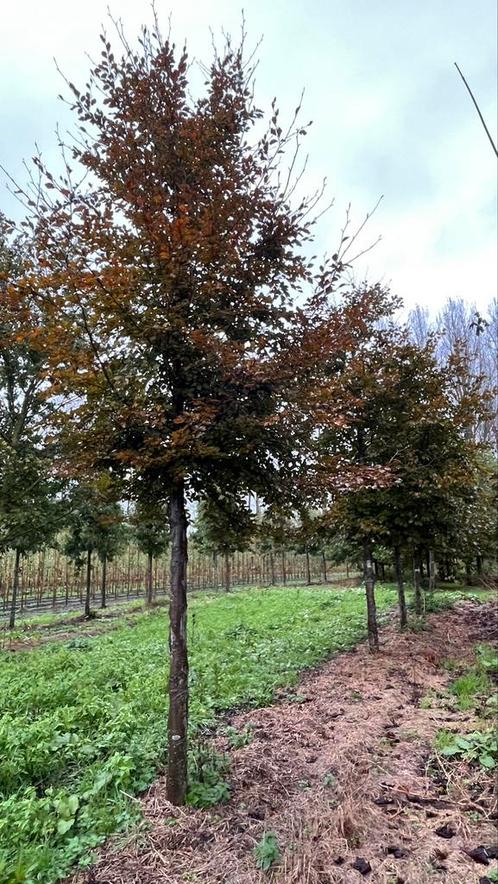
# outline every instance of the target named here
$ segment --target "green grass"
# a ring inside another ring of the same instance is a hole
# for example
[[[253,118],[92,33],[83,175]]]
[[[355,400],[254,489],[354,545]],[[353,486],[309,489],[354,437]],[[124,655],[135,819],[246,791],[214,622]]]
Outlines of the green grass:
[[[455,680],[451,686],[451,692],[457,699],[458,707],[463,711],[474,708],[480,699],[489,692],[490,686],[490,681],[486,673],[475,669],[465,673]]]
[[[133,625],[123,624],[111,632],[93,637],[87,636],[18,653],[0,655],[0,882],[53,882],[62,878],[74,862],[88,862],[92,849],[108,834],[125,828],[137,820],[137,804],[129,797],[146,788],[165,759],[167,688],[167,617],[163,610],[137,615]],[[317,664],[334,652],[353,645],[365,635],[365,604],[362,590],[343,591],[292,589],[250,590],[215,597],[203,596],[191,600],[189,623],[191,655],[191,731],[212,723],[220,712],[241,704],[256,705],[270,703],[277,687],[295,685],[300,669]],[[396,601],[392,590],[378,588],[378,609],[383,612]]]

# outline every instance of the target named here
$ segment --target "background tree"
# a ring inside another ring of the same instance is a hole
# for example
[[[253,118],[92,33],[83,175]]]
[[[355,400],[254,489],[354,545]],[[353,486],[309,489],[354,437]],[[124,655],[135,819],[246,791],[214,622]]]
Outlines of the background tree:
[[[325,552],[325,543],[326,537],[322,513],[304,507],[299,509],[297,521],[291,532],[291,540],[293,547],[296,552],[305,556],[305,580],[307,585],[311,585],[311,577],[310,556],[320,554],[322,558],[322,578],[325,583],[327,579],[327,570]]]
[[[224,587],[226,592],[230,591],[231,581],[231,556],[236,552],[243,552],[249,548],[254,535],[255,526],[253,514],[247,506],[245,496],[239,495],[225,498],[204,500],[200,503],[195,521],[192,539],[198,549],[206,553],[223,556],[224,566]]]
[[[48,396],[45,379],[46,361],[38,341],[43,331],[41,314],[29,302],[17,284],[23,282],[29,271],[29,250],[26,238],[12,236],[12,226],[0,212],[0,549],[14,549],[14,567],[9,626],[14,628],[18,596],[21,556],[47,544],[57,529],[60,512],[58,497],[62,484],[56,481],[53,468],[53,449],[47,442],[44,426],[53,408],[53,399]]]
[[[146,598],[146,602],[149,606],[153,603],[154,592],[153,561],[167,551],[169,544],[169,531],[167,507],[163,502],[151,500],[144,501],[138,500],[134,508],[132,519],[133,535],[139,548],[147,557]]]
[[[85,482],[74,484],[70,492],[68,504],[67,532],[63,547],[65,554],[73,560],[78,568],[85,566],[85,599],[84,612],[86,619],[91,617],[92,560],[94,552],[98,554],[102,564],[101,607],[106,607],[106,563],[117,554],[124,540],[123,512],[115,497],[117,491],[107,476],[101,475]]]

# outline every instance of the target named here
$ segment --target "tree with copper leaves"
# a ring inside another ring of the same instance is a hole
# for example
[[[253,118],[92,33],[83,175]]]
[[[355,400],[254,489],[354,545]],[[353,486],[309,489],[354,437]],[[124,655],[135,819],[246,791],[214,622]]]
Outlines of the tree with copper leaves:
[[[30,281],[30,291],[45,312],[54,383],[73,398],[64,415],[64,433],[76,439],[72,454],[87,468],[105,468],[144,488],[160,486],[169,504],[171,551],[169,715],[167,792],[174,805],[184,803],[187,789],[188,668],[186,623],[187,499],[223,499],[237,492],[254,493],[266,504],[290,495],[307,456],[324,378],[322,364],[353,335],[371,307],[368,295],[341,309],[332,305],[351,239],[343,234],[340,250],[319,266],[305,255],[323,190],[300,199],[299,145],[306,132],[298,107],[288,127],[281,124],[275,100],[266,125],[253,97],[253,63],[246,60],[244,39],[235,47],[229,39],[203,71],[204,85],[191,91],[188,55],[162,36],[157,25],[143,30],[136,49],[122,35],[117,54],[104,34],[101,54],[83,91],[68,83],[79,132],[75,141],[63,150],[66,171],[58,179],[35,157],[40,177],[35,199],[26,194],[41,272]]]

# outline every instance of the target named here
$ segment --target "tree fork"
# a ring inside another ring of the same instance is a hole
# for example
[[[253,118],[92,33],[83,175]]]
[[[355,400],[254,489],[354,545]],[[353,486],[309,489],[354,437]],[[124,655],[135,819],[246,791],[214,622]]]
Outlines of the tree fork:
[[[170,496],[171,567],[170,604],[170,632],[169,636],[170,656],[168,735],[167,799],[176,806],[183,805],[186,799],[188,780],[187,755],[188,701],[187,601],[187,527],[184,480],[176,480]]]

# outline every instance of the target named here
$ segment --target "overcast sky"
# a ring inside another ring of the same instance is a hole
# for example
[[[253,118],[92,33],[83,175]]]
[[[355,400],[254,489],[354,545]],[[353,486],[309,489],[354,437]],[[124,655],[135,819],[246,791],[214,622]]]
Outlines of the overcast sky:
[[[493,152],[452,62],[458,61],[473,89],[496,140],[496,55],[496,0],[303,0],[247,0],[245,14],[250,44],[262,38],[255,96],[264,107],[275,94],[283,112],[294,108],[301,89],[305,87],[305,118],[315,121],[305,146],[310,155],[307,180],[311,189],[326,175],[335,208],[320,222],[319,247],[334,251],[349,201],[357,224],[383,194],[383,202],[366,228],[364,245],[382,235],[382,240],[357,268],[357,274],[384,281],[412,307],[417,302],[436,310],[447,297],[462,297],[482,308],[496,295],[496,163]],[[68,126],[71,120],[57,96],[65,88],[55,68],[54,57],[70,80],[83,86],[89,63],[84,53],[97,55],[99,26],[106,20],[108,0],[0,0],[0,161],[19,181],[26,179],[21,160],[31,158],[35,140],[52,168],[57,164],[55,125]],[[224,0],[156,0],[160,19],[166,23],[170,12],[175,42],[187,41],[192,56],[210,59],[210,30],[239,32],[242,1]],[[151,18],[147,0],[110,0],[111,12],[122,18],[130,35]],[[21,211],[6,189],[1,175],[0,210],[18,218]]]

